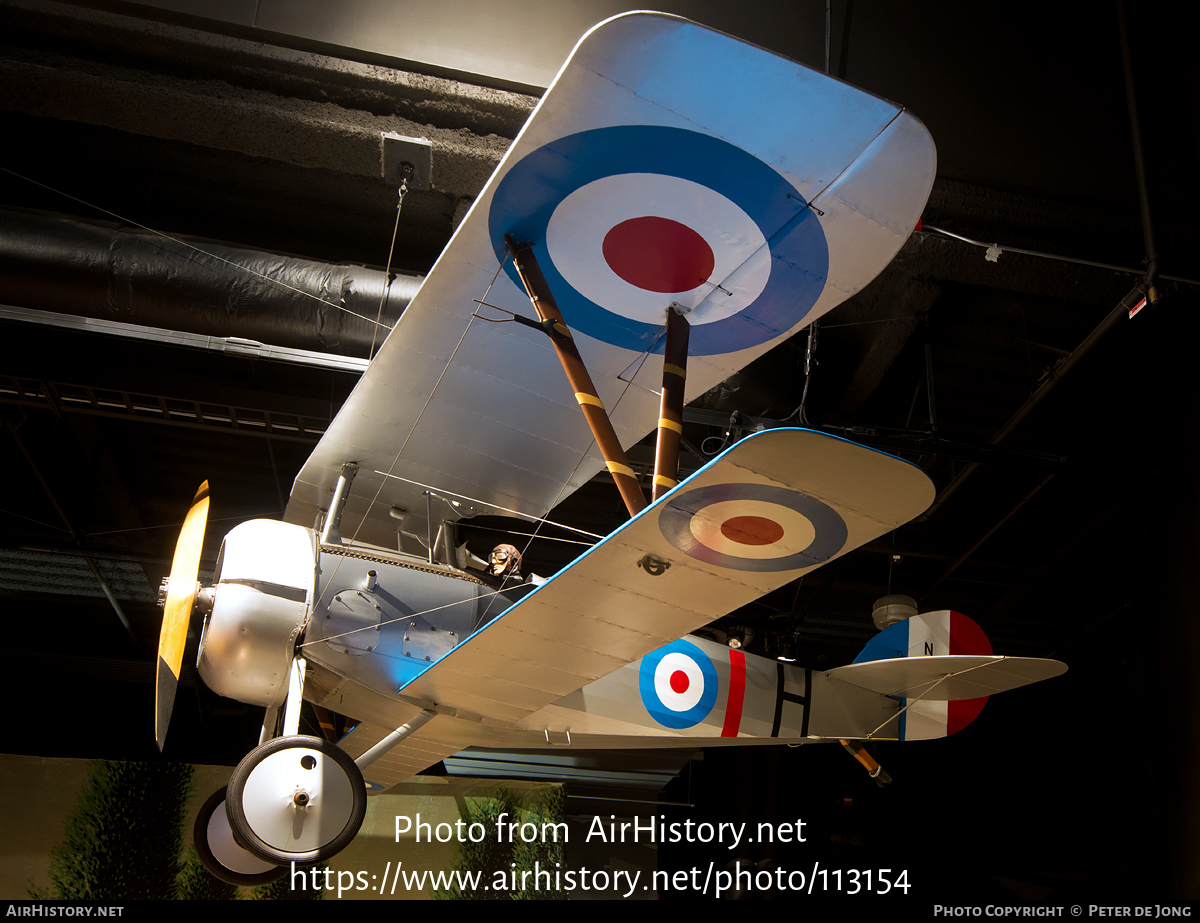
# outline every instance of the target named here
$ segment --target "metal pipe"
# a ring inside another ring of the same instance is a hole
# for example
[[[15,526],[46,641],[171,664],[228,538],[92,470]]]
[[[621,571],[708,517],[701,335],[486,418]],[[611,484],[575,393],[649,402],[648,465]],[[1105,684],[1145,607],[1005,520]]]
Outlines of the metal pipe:
[[[1078,346],[1055,366],[1043,383],[989,441],[989,445],[997,445],[1005,439],[1053,389],[1071,370],[1074,366],[1118,321],[1127,316],[1129,308],[1143,296],[1139,287],[1132,290],[1088,335]],[[979,467],[981,463],[973,461],[966,465],[950,483],[940,491],[928,510],[913,522],[927,521],[962,485]]]
[[[422,277],[399,274],[389,283],[385,272],[356,265],[323,263],[196,238],[167,237],[144,230],[65,216],[9,209],[0,211],[0,284],[10,305],[212,336],[233,336],[299,349],[367,357],[381,300],[385,300],[380,323],[389,331],[419,287]]]
[[[1117,10],[1126,96],[1129,116],[1136,177],[1137,181],[1143,233],[1146,250],[1147,270],[1144,278],[1148,302],[1152,305],[1157,301],[1156,284],[1158,275],[1159,259],[1153,229],[1141,128],[1137,105],[1124,4],[1123,0],[1118,0]]]
[[[926,592],[931,592],[939,586],[948,578],[988,540],[1039,493],[1056,475],[1052,473],[1044,478],[998,521],[979,538],[950,565],[939,576],[928,588]]]
[[[921,233],[930,233],[961,241],[976,247],[986,249],[997,247],[1004,253],[1015,253],[1039,258],[1109,270],[1135,276],[1144,277],[1144,271],[1130,267],[1016,247],[1005,245],[995,242],[980,241],[930,224],[923,224]],[[1200,279],[1191,278],[1160,273],[1157,278],[1193,285],[1200,285]]]

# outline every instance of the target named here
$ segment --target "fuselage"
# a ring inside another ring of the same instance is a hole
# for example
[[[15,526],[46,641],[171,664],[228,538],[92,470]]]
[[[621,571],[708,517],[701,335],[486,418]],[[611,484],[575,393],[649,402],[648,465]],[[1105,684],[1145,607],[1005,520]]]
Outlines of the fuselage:
[[[279,706],[286,695],[286,672],[292,656],[299,652],[313,669],[313,684],[305,695],[353,717],[398,725],[412,715],[406,686],[536,588],[527,584],[499,588],[463,571],[402,553],[366,546],[321,544],[313,530],[278,522],[252,520],[229,532],[222,546],[212,610],[205,624],[198,662],[202,677],[216,691],[257,705]],[[644,746],[656,737],[680,745],[750,738],[785,741],[873,736],[895,739],[898,701],[832,679],[827,675],[690,636],[667,645],[531,713],[493,735],[509,745],[526,747],[563,745],[616,746],[635,738]]]

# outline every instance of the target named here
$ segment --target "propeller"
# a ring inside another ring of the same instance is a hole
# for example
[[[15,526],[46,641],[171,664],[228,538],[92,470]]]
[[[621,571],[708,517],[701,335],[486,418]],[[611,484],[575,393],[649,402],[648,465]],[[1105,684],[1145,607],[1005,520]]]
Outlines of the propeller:
[[[157,665],[155,734],[158,748],[162,751],[177,689],[190,618],[198,590],[198,571],[209,508],[209,485],[207,481],[200,485],[182,526],[175,551],[170,574],[160,589],[159,600],[164,612],[159,642]]]

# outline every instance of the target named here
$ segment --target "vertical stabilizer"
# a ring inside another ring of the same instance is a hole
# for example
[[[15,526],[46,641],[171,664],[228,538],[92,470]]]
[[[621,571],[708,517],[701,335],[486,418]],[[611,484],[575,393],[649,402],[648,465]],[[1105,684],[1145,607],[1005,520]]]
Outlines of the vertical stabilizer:
[[[980,626],[967,616],[950,610],[940,610],[914,616],[891,626],[873,638],[861,651],[854,663],[906,657],[961,655],[993,655],[991,644]],[[979,698],[950,701],[917,700],[900,717],[899,737],[903,740],[926,739],[948,736],[964,728],[980,714],[987,700],[987,696]],[[908,704],[908,699],[901,699],[902,707]]]

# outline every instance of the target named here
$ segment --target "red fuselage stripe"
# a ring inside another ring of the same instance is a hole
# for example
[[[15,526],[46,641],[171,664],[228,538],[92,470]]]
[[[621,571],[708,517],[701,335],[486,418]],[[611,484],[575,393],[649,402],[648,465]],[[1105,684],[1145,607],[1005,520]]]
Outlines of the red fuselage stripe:
[[[721,734],[722,737],[737,737],[739,730],[743,707],[746,674],[745,657],[743,651],[730,649],[730,679],[724,723]]]

